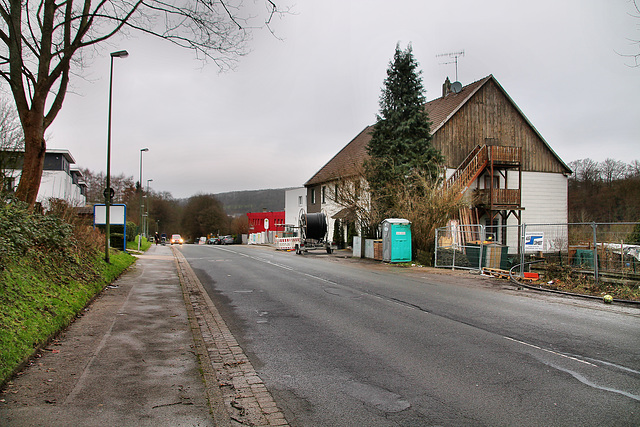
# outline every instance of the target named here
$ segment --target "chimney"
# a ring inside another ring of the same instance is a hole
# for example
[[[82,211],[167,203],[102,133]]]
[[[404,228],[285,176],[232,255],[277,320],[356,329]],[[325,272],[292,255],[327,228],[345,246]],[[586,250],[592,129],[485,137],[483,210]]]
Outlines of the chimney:
[[[447,77],[442,87],[442,96],[443,98],[447,96],[450,93],[452,93],[451,84],[449,77]]]

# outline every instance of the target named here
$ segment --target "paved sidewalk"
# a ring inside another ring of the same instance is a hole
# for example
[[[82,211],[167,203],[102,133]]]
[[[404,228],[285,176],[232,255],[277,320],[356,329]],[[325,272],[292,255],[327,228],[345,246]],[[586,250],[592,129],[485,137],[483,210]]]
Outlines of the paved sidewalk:
[[[112,286],[106,289],[59,338],[48,346],[39,358],[10,384],[0,396],[0,426],[200,426],[225,425],[223,413],[212,417],[199,367],[195,345],[179,279],[175,258],[170,246],[154,246]]]

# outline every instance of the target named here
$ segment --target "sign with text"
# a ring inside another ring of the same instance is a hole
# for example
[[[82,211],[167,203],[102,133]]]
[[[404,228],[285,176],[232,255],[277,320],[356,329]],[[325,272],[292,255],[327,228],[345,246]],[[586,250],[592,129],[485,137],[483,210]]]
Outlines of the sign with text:
[[[539,252],[543,251],[544,241],[544,232],[525,232],[525,252]]]

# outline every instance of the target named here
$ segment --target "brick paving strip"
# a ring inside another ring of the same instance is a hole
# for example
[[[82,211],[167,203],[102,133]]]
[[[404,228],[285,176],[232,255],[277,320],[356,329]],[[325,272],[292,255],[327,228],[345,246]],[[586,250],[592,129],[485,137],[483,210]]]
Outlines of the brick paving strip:
[[[206,385],[207,395],[216,426],[251,425],[249,426],[289,426],[283,414],[278,408],[270,393],[235,339],[186,259],[178,249],[172,247],[175,258],[192,332]]]

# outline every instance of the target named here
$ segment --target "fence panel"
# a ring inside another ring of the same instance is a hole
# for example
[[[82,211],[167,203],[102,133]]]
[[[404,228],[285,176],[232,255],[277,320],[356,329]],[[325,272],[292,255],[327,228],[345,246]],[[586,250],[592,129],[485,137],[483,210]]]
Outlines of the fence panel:
[[[496,268],[507,270],[516,265],[522,265],[518,272],[521,276],[534,263],[534,269],[544,274],[556,270],[563,270],[565,274],[574,274],[590,276],[597,282],[602,278],[613,280],[640,280],[640,223],[561,223],[559,224],[524,224],[520,226],[498,226],[466,225],[462,226],[455,224],[436,230],[436,267],[473,269]]]
[[[640,271],[640,225],[637,223],[602,223],[594,225],[594,233],[596,237],[596,254],[598,262],[597,267],[597,272],[598,276],[637,275]]]
[[[453,226],[436,229],[435,267],[441,267],[469,269],[479,269],[481,260],[483,255],[481,242],[486,239],[485,227],[481,225],[460,225],[454,224]]]

